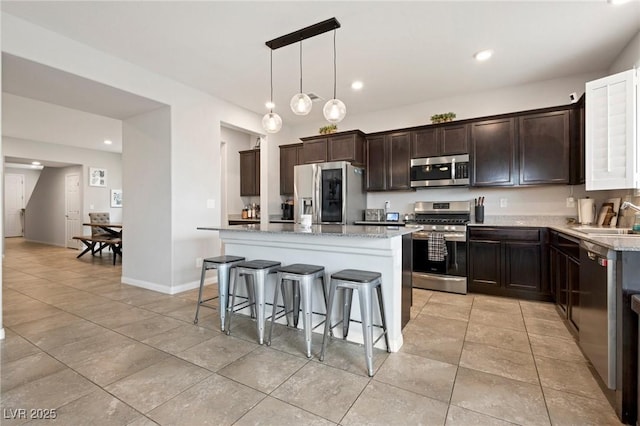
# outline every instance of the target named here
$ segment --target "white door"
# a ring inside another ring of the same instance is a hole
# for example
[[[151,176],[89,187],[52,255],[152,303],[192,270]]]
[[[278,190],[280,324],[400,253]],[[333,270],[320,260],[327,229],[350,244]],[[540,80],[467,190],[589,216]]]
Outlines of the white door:
[[[81,206],[80,193],[80,179],[79,174],[76,173],[72,174],[67,174],[65,177],[65,200],[66,212],[65,216],[66,226],[66,247],[71,248],[79,248],[79,241],[72,239],[75,236],[82,235],[81,213],[80,204]]]
[[[5,174],[5,186],[4,199],[5,211],[4,232],[6,237],[16,237],[23,236],[23,214],[22,210],[25,202],[24,175],[18,174]]]

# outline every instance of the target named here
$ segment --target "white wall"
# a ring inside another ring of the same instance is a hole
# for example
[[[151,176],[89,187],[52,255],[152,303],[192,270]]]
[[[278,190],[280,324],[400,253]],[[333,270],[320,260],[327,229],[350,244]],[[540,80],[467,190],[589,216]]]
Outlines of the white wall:
[[[41,173],[41,169],[29,169],[9,167],[5,167],[4,174],[15,174],[24,176],[24,187],[25,197],[24,201],[25,205],[28,203],[32,193],[39,178]]]
[[[82,170],[81,166],[72,166],[59,168],[45,167],[42,171],[40,177],[25,211],[25,239],[32,241],[64,247],[66,246],[66,236],[65,175],[72,173],[81,174]]]
[[[616,59],[608,70],[608,74],[613,74],[631,69],[632,68],[640,68],[640,30],[629,42]]]
[[[112,220],[116,222],[121,222],[123,208],[110,208],[110,189],[123,189],[123,196],[126,200],[127,194],[123,188],[122,171],[122,154],[105,152],[49,143],[19,139],[3,136],[2,141],[4,155],[11,157],[45,160],[63,163],[82,165],[81,177],[83,198],[82,217],[83,221],[88,221],[88,212],[93,211],[108,211]],[[107,169],[107,187],[93,187],[89,185],[88,171],[89,167],[95,167]]]
[[[250,203],[260,203],[259,197],[240,197],[240,158],[239,151],[251,149],[256,145],[256,139],[252,135],[222,126],[221,131],[221,138],[222,142],[226,143],[226,178],[226,186],[223,182],[226,188],[226,214],[240,214],[244,206]]]

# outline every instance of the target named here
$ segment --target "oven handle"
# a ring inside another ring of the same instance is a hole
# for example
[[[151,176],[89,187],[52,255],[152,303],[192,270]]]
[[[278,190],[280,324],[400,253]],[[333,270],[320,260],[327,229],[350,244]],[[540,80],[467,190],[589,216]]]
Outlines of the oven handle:
[[[444,233],[445,241],[458,242],[466,242],[466,233]],[[420,240],[428,240],[430,232],[421,231],[413,233],[413,239]]]
[[[455,158],[453,158],[451,164],[451,178],[454,183],[455,183],[456,177],[456,168],[455,166],[456,162]]]

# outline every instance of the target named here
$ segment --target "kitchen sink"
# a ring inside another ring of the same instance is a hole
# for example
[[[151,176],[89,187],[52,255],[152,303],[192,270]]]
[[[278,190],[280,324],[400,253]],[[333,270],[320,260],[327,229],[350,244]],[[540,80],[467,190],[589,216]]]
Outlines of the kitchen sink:
[[[599,236],[622,237],[636,237],[640,236],[640,234],[634,234],[630,228],[608,228],[596,227],[582,226],[578,226],[571,229],[592,236]]]

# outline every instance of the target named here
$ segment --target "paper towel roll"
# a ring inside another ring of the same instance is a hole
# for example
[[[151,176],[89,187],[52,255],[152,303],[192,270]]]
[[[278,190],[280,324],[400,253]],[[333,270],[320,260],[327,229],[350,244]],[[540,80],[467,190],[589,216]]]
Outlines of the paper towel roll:
[[[590,224],[594,223],[595,219],[595,203],[594,199],[585,198],[579,200],[579,212],[578,210],[579,218],[579,224]]]

